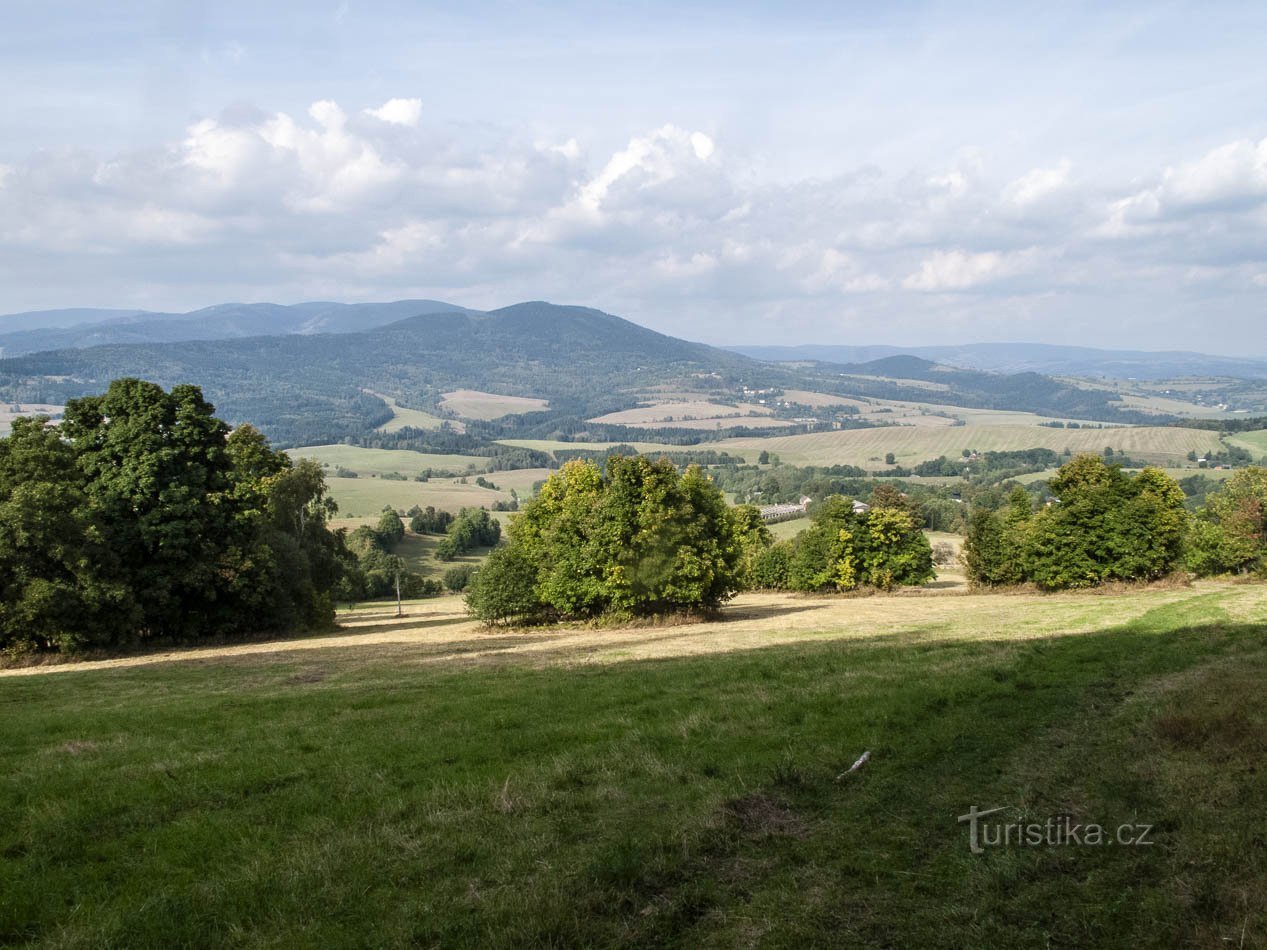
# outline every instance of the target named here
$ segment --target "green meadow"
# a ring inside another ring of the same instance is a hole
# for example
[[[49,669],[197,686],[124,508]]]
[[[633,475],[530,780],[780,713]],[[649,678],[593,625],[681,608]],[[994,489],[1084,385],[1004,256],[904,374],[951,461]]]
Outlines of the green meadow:
[[[485,631],[464,620],[457,597],[411,605],[404,620],[372,607],[344,615],[345,631],[324,638],[213,649],[0,678],[0,811],[0,944],[53,947],[569,946],[1261,946],[1267,935],[1267,843],[1261,824],[1267,809],[1264,586],[1202,583],[1196,587],[1072,595],[921,595],[856,599],[745,595],[717,623],[661,628]],[[1002,845],[973,854],[962,816],[974,805],[1030,824],[1055,820],[1148,828],[1146,846]]]

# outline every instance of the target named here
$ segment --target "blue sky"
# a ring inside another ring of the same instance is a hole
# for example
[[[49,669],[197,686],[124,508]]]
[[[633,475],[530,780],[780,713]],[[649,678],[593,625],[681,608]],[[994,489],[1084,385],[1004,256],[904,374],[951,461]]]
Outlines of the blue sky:
[[[186,310],[222,300],[385,299],[427,295],[483,308],[533,298],[595,305],[665,331],[711,342],[927,343],[1026,340],[1267,355],[1267,58],[1267,4],[723,4],[468,3],[460,5],[337,3],[12,3],[0,41],[0,78],[9,92],[0,106],[0,312],[84,305]]]

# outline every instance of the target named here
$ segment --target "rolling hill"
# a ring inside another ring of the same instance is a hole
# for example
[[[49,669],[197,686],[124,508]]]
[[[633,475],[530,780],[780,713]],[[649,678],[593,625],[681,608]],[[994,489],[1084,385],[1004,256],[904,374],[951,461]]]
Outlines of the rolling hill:
[[[445,415],[444,394],[470,389],[491,397],[517,397],[526,408],[503,420],[470,425],[462,436],[450,430],[407,445],[380,433],[375,447],[413,448],[441,454],[466,453],[501,439],[566,438],[637,441],[639,428],[610,425],[601,431],[588,421],[640,405],[649,394],[682,391],[739,405],[753,392],[805,391],[866,400],[904,400],[953,408],[1018,410],[1052,417],[1122,423],[1156,423],[1166,417],[1124,407],[1118,394],[1034,373],[1009,375],[953,368],[905,354],[862,363],[775,364],[658,333],[619,317],[589,308],[531,301],[487,312],[454,309],[433,301],[408,301],[385,305],[223,305],[164,325],[175,334],[196,332],[191,324],[206,326],[230,338],[117,343],[40,352],[0,361],[0,397],[16,403],[62,403],[68,398],[101,391],[112,379],[134,375],[166,385],[197,382],[229,421],[254,423],[283,445],[310,445],[358,439],[394,419],[387,398],[404,407]],[[874,425],[867,421],[794,410],[785,415],[805,432],[820,427]],[[719,418],[715,431],[654,432],[654,439],[687,444],[745,433],[725,430]],[[357,327],[421,308],[403,318],[364,330]],[[138,325],[124,320],[109,324],[111,334]],[[276,332],[245,336],[257,324]],[[92,326],[64,331],[85,334]]]
[[[445,312],[475,312],[452,304],[431,300],[405,300],[386,303],[349,304],[330,302],[310,302],[286,306],[267,303],[225,303],[186,313],[170,313],[84,309],[34,312],[0,316],[0,356],[11,357],[42,351],[116,344],[137,344],[227,339],[272,335],[357,332],[367,330],[417,315]]]
[[[728,347],[733,351],[758,359],[775,362],[809,361],[831,363],[864,363],[901,355],[918,357],[957,368],[1011,374],[1027,373],[1151,380],[1198,376],[1221,376],[1252,379],[1267,378],[1267,360],[1237,358],[1182,351],[1132,351],[1100,349],[1088,347],[1022,343],[980,343],[954,346],[868,346],[822,345],[772,346],[759,345]]]

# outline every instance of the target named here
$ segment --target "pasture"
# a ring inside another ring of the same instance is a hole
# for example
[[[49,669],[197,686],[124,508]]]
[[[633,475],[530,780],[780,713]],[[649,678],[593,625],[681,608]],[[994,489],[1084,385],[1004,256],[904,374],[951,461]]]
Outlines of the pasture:
[[[488,489],[475,484],[471,475],[463,485],[460,478],[432,478],[426,482],[406,481],[369,477],[343,478],[326,475],[328,493],[338,503],[340,518],[374,520],[384,507],[389,505],[399,511],[405,511],[416,505],[425,508],[429,506],[454,513],[465,507],[491,507],[498,502],[510,502],[512,488],[523,501],[531,496],[533,484],[550,476],[551,469],[526,469],[489,473],[484,478],[497,489]]]
[[[1267,430],[1259,430],[1243,433],[1238,433],[1228,436],[1227,441],[1251,452],[1259,459],[1267,458]]]
[[[1044,447],[1057,451],[1101,453],[1106,445],[1144,461],[1183,463],[1189,451],[1210,452],[1220,449],[1217,432],[1163,427],[1120,427],[1108,429],[1057,429],[1035,426],[1001,425],[976,425],[944,428],[900,427],[838,431],[800,435],[721,440],[708,446],[754,459],[763,449],[777,454],[784,463],[800,465],[854,464],[870,470],[884,467],[876,462],[892,451],[900,465],[910,465],[944,456],[956,458],[966,449],[994,452]]]
[[[393,398],[376,393],[372,393],[385,401],[393,413],[393,419],[379,427],[376,431],[395,432],[407,427],[428,430],[438,429],[446,420],[424,411],[400,406],[397,401]],[[449,419],[449,424],[457,431],[463,431],[462,424]]]
[[[339,467],[365,475],[400,473],[410,478],[427,469],[458,472],[484,473],[489,460],[476,456],[419,453],[407,450],[367,448],[340,444],[326,445],[308,446],[287,450],[287,454],[293,457],[309,457],[332,470]]]
[[[1136,459],[1182,467],[1190,450],[1202,454],[1222,448],[1217,432],[1167,427],[1117,427],[1105,429],[1057,429],[1038,426],[981,424],[958,426],[898,426],[781,436],[734,438],[708,442],[692,447],[650,443],[632,443],[642,452],[677,451],[693,448],[731,453],[754,463],[762,450],[776,453],[785,464],[804,465],[852,464],[873,472],[883,470],[883,458],[892,451],[899,465],[909,466],[944,456],[957,459],[966,448],[979,451],[1006,451],[1036,448],[1100,454],[1107,445]],[[504,444],[535,448],[547,451],[570,448],[606,448],[618,443],[570,443],[547,440],[506,440]]]
[[[346,612],[339,633],[0,674],[6,740],[0,750],[0,941],[41,946],[627,945],[1260,946],[1267,935],[1267,857],[1260,826],[1267,804],[1264,617],[1267,587],[1210,583],[1188,588],[1047,596],[940,594],[847,598],[745,595],[717,623],[623,629],[483,630],[466,621],[454,596],[410,604],[402,621],[380,606]],[[1148,826],[1147,846],[1003,845],[972,853],[963,813],[1002,806],[1009,821]],[[864,750],[870,762],[847,773]]]
[[[455,513],[465,507],[491,507],[495,502],[510,500],[508,492],[494,491],[472,484],[461,485],[451,480],[432,480],[427,482],[401,481],[365,477],[352,479],[327,476],[328,493],[338,505],[340,516],[344,518],[375,518],[387,505],[401,512],[418,505],[424,508],[430,506]]]

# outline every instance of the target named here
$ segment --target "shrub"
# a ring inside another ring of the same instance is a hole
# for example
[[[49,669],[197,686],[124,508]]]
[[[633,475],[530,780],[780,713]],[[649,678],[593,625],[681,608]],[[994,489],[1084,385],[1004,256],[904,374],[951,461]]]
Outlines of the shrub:
[[[466,594],[466,607],[476,618],[491,625],[535,622],[544,618],[545,606],[536,595],[537,567],[523,552],[512,546],[503,546],[494,550],[482,568],[472,579]]]
[[[459,592],[466,589],[477,571],[470,565],[459,565],[446,570],[443,576],[443,586],[450,591]]]

